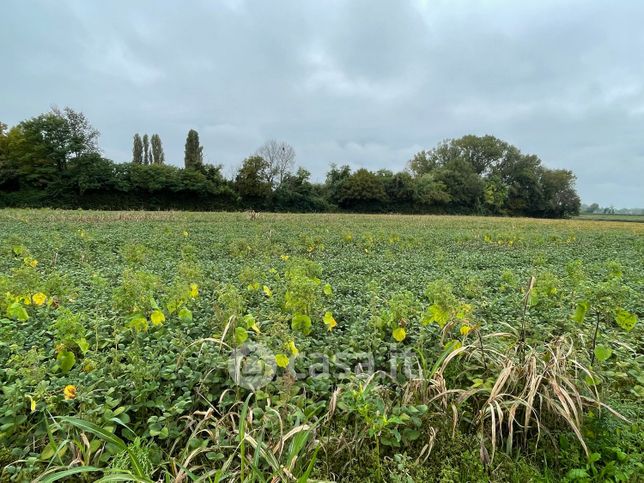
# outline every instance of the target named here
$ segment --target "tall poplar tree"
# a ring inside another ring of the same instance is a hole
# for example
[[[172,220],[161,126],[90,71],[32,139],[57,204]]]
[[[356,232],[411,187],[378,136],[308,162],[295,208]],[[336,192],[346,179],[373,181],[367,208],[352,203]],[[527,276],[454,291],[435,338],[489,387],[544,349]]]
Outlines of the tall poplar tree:
[[[147,134],[144,134],[143,139],[144,159],[144,164],[147,165],[151,164],[150,155],[151,155],[150,151],[149,138]]]
[[[133,157],[132,162],[135,164],[143,164],[143,144],[140,134],[136,133],[133,140]]]
[[[185,154],[184,161],[186,169],[195,169],[203,165],[203,147],[199,143],[199,136],[196,130],[191,129],[188,133],[185,146]]]
[[[159,134],[154,134],[151,136],[152,164],[164,164],[165,160],[163,148],[161,140]]]

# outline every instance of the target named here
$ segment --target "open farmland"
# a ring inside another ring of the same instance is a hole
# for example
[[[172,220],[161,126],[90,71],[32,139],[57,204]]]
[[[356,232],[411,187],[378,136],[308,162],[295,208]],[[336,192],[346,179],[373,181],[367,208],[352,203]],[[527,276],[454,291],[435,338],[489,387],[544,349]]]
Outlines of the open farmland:
[[[0,402],[0,464],[3,482],[62,477],[76,482],[108,477],[145,481],[259,481],[332,480],[359,481],[634,481],[642,477],[644,441],[642,433],[644,385],[641,318],[644,308],[644,225],[637,223],[428,216],[360,215],[301,215],[150,212],[72,212],[45,210],[0,211],[0,347],[2,395]]]

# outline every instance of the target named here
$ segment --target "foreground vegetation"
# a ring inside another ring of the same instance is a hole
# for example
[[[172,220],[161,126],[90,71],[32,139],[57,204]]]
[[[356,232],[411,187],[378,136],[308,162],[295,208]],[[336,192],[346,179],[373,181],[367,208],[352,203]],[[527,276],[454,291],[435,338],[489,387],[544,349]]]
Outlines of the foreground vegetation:
[[[378,481],[636,481],[644,471],[642,332],[638,319],[644,310],[643,225],[634,223],[425,216],[225,214],[0,210],[0,383],[0,464],[2,481],[54,480],[88,481],[292,481],[321,480]]]

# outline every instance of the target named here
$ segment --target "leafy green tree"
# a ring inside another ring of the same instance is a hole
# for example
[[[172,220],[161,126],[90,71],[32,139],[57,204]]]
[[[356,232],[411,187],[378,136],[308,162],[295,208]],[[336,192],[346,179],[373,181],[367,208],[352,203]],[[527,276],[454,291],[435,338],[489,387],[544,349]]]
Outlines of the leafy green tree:
[[[437,180],[435,174],[427,173],[415,179],[415,183],[414,202],[423,210],[433,207],[438,208],[440,212],[447,206],[451,199],[446,186],[443,182]]]
[[[265,159],[256,155],[245,159],[235,178],[235,188],[242,201],[247,207],[251,207],[256,209],[265,207],[271,195],[272,191],[269,175],[269,166]]]
[[[402,208],[411,209],[414,201],[416,192],[414,182],[414,180],[410,174],[406,172],[401,172],[396,174],[390,173],[392,174],[383,177],[385,192],[389,200],[395,205]]]
[[[62,111],[57,108],[53,108],[52,111],[55,115],[64,119],[69,131],[68,147],[70,154],[67,159],[76,158],[84,155],[100,153],[98,143],[99,131],[94,128],[84,114],[66,106]]]
[[[135,164],[143,164],[143,142],[140,135],[136,133],[133,139],[133,157],[132,162]]]
[[[321,190],[310,182],[310,172],[305,169],[300,167],[295,174],[291,173],[286,174],[278,188],[274,191],[273,198],[273,204],[275,209],[279,211],[314,212],[327,211],[329,207],[322,195]]]
[[[415,177],[419,177],[424,174],[433,172],[437,167],[437,160],[432,151],[420,151],[409,161],[408,165],[409,169]]]
[[[508,187],[503,182],[499,176],[494,175],[489,177],[485,180],[484,191],[484,203],[488,212],[494,214],[501,214],[508,198]]]
[[[337,205],[340,203],[341,193],[344,185],[351,176],[351,170],[349,166],[345,165],[338,167],[334,164],[331,164],[330,169],[326,175],[325,188],[327,199],[332,203]]]
[[[4,142],[4,186],[10,185],[15,190],[25,190],[42,189],[59,181],[69,162],[79,157],[99,153],[97,141],[99,134],[90,124],[82,113],[66,108],[64,110],[52,109],[51,111],[21,122],[7,133]]]
[[[186,169],[199,169],[203,164],[203,148],[200,144],[198,132],[192,129],[188,133],[185,145],[184,165]]]
[[[483,181],[474,169],[470,163],[462,158],[453,158],[436,170],[435,176],[435,180],[444,184],[446,191],[449,195],[450,199],[450,205],[456,212],[478,212],[482,203],[483,193]]]
[[[543,216],[554,218],[562,218],[579,215],[580,207],[580,200],[574,188],[575,178],[574,174],[568,170],[555,170],[543,169],[541,173],[541,180],[544,202]]]
[[[150,147],[149,138],[147,134],[144,134],[143,139],[143,151],[144,155],[143,160],[143,164],[147,165],[151,165],[151,161],[150,156],[151,158]]]
[[[153,164],[165,164],[165,158],[162,143],[159,134],[153,134],[151,138],[152,163]]]
[[[507,200],[504,208],[510,214],[530,216],[537,216],[542,212],[543,202],[543,194],[540,179],[541,160],[536,155],[523,155],[517,150],[513,155],[507,157],[493,169],[493,174],[499,177],[508,189]]]
[[[347,178],[340,191],[340,197],[339,202],[340,206],[346,209],[373,211],[381,211],[385,202],[387,201],[387,195],[384,188],[384,184],[378,176],[372,172],[364,168],[358,170]]]

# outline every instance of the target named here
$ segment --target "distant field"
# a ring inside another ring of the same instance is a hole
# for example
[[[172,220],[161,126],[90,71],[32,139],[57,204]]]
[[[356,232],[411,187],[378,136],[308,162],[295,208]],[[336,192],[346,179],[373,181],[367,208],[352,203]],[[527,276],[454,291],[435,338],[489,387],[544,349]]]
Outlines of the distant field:
[[[574,481],[585,474],[601,480],[636,481],[644,468],[644,372],[644,337],[639,320],[644,312],[644,225],[602,215],[568,220],[436,216],[260,214],[256,220],[244,213],[116,212],[37,210],[0,210],[0,429],[0,480],[26,481],[68,469],[68,481],[91,481],[103,476],[141,481],[301,481]],[[597,399],[621,414],[617,417],[598,405]]]
[[[616,221],[633,222],[644,223],[644,215],[632,215],[616,214],[612,215],[608,214],[582,214],[575,218],[577,219],[584,220],[607,221]]]

